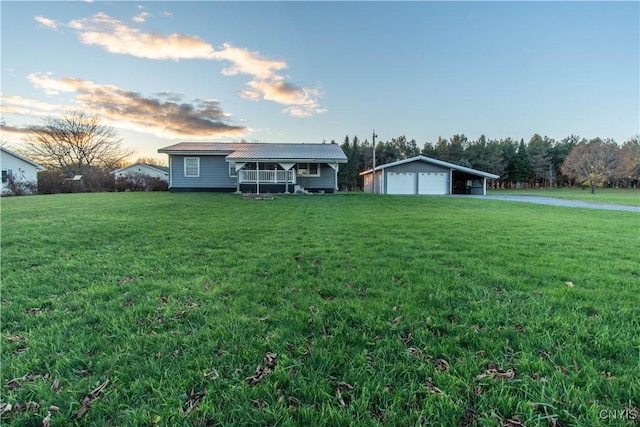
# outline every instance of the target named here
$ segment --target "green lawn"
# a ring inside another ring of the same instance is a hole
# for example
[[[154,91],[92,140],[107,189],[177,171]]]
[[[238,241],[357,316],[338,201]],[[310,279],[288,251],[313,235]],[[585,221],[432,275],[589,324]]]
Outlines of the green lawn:
[[[607,204],[618,204],[625,205],[640,206],[640,189],[620,189],[604,188],[596,189],[595,195],[591,193],[589,188],[582,189],[578,188],[555,188],[551,189],[545,188],[539,188],[537,189],[523,189],[501,190],[489,190],[487,194],[494,195],[519,195],[549,197],[568,199]]]
[[[516,426],[634,426],[640,416],[640,217],[637,213],[588,210],[455,197],[414,197],[347,194],[320,196],[278,196],[272,201],[252,201],[228,194],[111,193],[4,198],[1,202],[1,337],[2,425],[41,426],[50,408],[50,425],[137,425],[152,426],[199,425]]]

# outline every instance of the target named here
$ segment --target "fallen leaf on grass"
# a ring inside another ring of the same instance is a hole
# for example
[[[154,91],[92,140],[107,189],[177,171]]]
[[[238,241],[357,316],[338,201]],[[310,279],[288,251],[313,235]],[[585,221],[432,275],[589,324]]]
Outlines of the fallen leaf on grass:
[[[383,422],[385,421],[387,417],[387,413],[385,410],[373,409],[370,412],[372,416],[373,417],[377,419],[379,421]]]
[[[427,378],[424,385],[427,390],[435,394],[443,394],[443,391],[434,385],[431,378],[429,378],[431,377]]]
[[[292,396],[289,396],[287,399],[289,409],[290,408],[296,408],[300,406],[300,400]]]
[[[206,394],[206,390],[203,389],[197,393],[195,393],[194,389],[191,389],[187,401],[183,407],[182,410],[183,415],[187,415],[194,410],[197,409],[200,403]]]
[[[16,378],[9,380],[4,384],[4,388],[11,390],[19,389],[22,385],[21,381],[22,382],[33,382],[39,379],[43,379],[45,380],[50,377],[50,373],[40,374],[36,374],[28,373],[21,377]]]
[[[7,337],[7,340],[13,343],[26,342],[29,340],[25,337],[23,337],[15,335],[12,335]]]
[[[421,350],[413,347],[409,347],[407,350],[409,354],[413,356],[419,354],[423,353],[422,352]]]
[[[406,329],[405,334],[404,338],[401,334],[397,334],[398,338],[406,345],[407,345],[411,344],[412,340],[412,332],[411,330],[407,330]]]
[[[277,354],[271,352],[267,352],[263,360],[263,364],[258,366],[254,375],[246,379],[250,385],[255,385],[262,381],[269,373],[271,373],[275,365]]]
[[[130,276],[126,276],[117,281],[117,285],[120,286],[124,284],[132,282],[134,279],[134,278]]]
[[[440,371],[446,372],[449,371],[450,367],[449,363],[446,360],[442,359],[438,359],[433,363],[435,363],[435,367]]]
[[[575,286],[574,285],[573,282],[569,281],[565,282],[565,284],[566,286],[571,288]]]
[[[14,405],[7,403],[0,403],[0,415],[12,413],[23,413],[28,411],[37,412],[41,409],[41,404],[36,402],[30,401],[25,403],[17,403]]]
[[[467,409],[460,423],[460,427],[469,427],[476,426],[477,424],[477,414],[471,409]]]
[[[60,389],[60,382],[59,378],[56,378],[53,383],[51,387],[52,391],[54,391],[56,394],[59,393]]]
[[[209,380],[215,380],[219,378],[220,376],[218,372],[215,368],[212,368],[211,372],[205,373],[205,378]]]
[[[523,427],[525,426],[520,420],[519,416],[515,415],[514,416],[510,418],[503,421],[502,424],[503,427]]]
[[[336,390],[336,394],[339,402],[342,406],[347,406],[348,402],[349,401],[345,402],[342,392],[344,390],[353,391],[354,387],[348,383],[344,382],[341,382],[338,386]]]
[[[42,423],[42,427],[50,427],[51,417],[51,412],[48,412],[46,416],[43,420]]]
[[[254,407],[258,409],[262,409],[266,407],[267,406],[265,401],[263,400],[251,400],[253,404]]]
[[[490,363],[487,370],[485,370],[485,373],[476,376],[476,380],[479,381],[485,378],[497,378],[503,380],[511,380],[515,378],[516,373],[513,368],[509,368],[508,370],[504,370],[499,368],[494,364]]]
[[[28,347],[21,345],[17,347],[16,347],[12,353],[18,355],[23,353],[27,351],[28,349]]]
[[[81,405],[76,415],[76,419],[80,419],[86,413],[93,402],[98,399],[103,390],[105,389],[109,382],[108,378],[106,381],[93,390],[88,394],[81,400]]]

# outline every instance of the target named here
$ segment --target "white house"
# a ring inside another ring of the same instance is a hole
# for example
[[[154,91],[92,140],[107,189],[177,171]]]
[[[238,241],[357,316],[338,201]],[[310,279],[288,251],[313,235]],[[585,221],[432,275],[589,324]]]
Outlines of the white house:
[[[0,164],[2,175],[1,193],[4,195],[12,194],[9,185],[11,180],[17,183],[37,185],[37,172],[44,169],[44,167],[26,158],[3,147],[0,147]]]
[[[137,163],[110,172],[115,178],[128,177],[133,177],[142,175],[163,180],[164,181],[169,182],[169,168],[167,167],[153,165],[142,163]]]

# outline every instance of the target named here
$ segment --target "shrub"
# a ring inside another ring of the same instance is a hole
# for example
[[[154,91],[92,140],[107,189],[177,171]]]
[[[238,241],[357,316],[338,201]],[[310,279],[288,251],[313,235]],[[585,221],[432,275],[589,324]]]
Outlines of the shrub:
[[[9,176],[6,182],[6,186],[2,192],[2,196],[19,196],[31,194],[35,193],[37,190],[37,184],[33,181],[26,180],[17,178],[16,176]]]
[[[168,191],[168,183],[162,179],[143,174],[138,174],[134,175],[129,175],[116,178],[115,183],[115,187],[116,191]]]

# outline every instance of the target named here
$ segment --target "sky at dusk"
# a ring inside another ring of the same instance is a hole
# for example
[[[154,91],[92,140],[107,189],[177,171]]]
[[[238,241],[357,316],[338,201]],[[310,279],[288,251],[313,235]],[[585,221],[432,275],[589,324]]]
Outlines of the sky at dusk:
[[[559,140],[572,134],[587,138],[611,138],[621,143],[640,133],[640,2],[427,2],[128,2],[38,2],[1,1],[1,82],[2,144],[18,148],[26,126],[40,124],[43,118],[78,109],[98,116],[102,122],[115,128],[126,146],[135,150],[137,156],[162,158],[157,149],[182,141],[342,142],[347,135],[370,140],[373,129],[382,141],[403,135],[420,145],[461,133],[474,140],[483,134],[490,139],[511,138],[528,141],[535,132]]]

